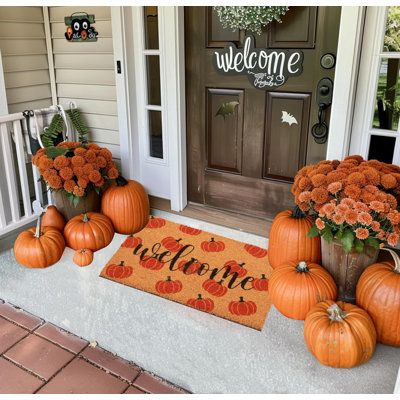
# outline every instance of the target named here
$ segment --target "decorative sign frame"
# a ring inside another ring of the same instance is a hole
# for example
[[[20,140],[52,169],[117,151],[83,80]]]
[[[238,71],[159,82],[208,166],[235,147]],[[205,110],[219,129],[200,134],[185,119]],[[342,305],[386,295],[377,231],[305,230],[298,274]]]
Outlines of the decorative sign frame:
[[[214,51],[213,60],[213,64],[217,72],[226,75],[239,75],[237,74],[247,75],[250,82],[258,89],[269,90],[283,85],[289,77],[300,75],[303,71],[303,65],[304,55],[302,51],[293,49],[264,49],[255,47],[255,40],[253,36],[249,35],[245,39],[243,48],[238,49],[234,43],[229,43],[225,48]]]
[[[97,37],[98,33],[95,29],[91,24],[95,23],[95,14],[88,14],[84,12],[77,12],[63,18],[67,28],[65,33],[65,37],[68,41],[75,42],[93,42],[97,41]]]

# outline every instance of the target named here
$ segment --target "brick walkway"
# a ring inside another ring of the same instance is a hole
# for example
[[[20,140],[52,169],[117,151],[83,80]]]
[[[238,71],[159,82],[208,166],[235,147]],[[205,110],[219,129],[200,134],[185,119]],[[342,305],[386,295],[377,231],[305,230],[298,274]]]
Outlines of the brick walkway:
[[[92,347],[89,342],[59,328],[37,317],[0,300],[0,393],[45,393],[49,394],[90,393],[106,394],[113,393],[141,394],[145,393],[162,394],[178,394],[187,392],[166,382],[133,364],[98,347]]]

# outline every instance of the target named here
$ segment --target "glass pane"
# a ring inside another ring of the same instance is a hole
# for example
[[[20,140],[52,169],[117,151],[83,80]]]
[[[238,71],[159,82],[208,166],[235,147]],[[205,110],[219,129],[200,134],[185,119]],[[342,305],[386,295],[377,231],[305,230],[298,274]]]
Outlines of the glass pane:
[[[386,24],[386,28],[383,47],[383,51],[388,52],[400,52],[400,6],[392,6],[388,7],[388,11]]]
[[[148,104],[151,105],[161,105],[160,82],[160,71],[159,56],[146,56],[147,78],[147,82]]]
[[[396,138],[394,137],[390,137],[374,135],[371,135],[371,138],[369,150],[368,159],[376,159],[380,161],[388,163],[392,163],[393,157]]]
[[[150,156],[163,159],[163,152],[162,133],[162,129],[161,112],[157,111],[149,110],[148,113],[149,122],[150,148]]]
[[[400,59],[382,58],[379,70],[378,86],[373,123],[374,128],[386,129],[395,131],[397,130],[400,112],[400,94],[399,69]]]
[[[145,42],[145,49],[159,49],[158,34],[158,8],[155,6],[144,6],[144,10]]]

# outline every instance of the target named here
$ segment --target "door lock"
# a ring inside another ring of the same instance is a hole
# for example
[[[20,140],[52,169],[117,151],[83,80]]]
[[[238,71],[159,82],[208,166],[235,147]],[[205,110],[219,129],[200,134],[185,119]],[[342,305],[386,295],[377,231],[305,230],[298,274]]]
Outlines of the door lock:
[[[333,87],[333,83],[331,79],[327,78],[323,78],[318,82],[316,95],[316,99],[318,106],[318,122],[314,124],[311,130],[311,133],[316,143],[322,144],[327,141],[328,133],[329,129],[327,124],[325,120],[326,109],[331,105],[332,101]]]

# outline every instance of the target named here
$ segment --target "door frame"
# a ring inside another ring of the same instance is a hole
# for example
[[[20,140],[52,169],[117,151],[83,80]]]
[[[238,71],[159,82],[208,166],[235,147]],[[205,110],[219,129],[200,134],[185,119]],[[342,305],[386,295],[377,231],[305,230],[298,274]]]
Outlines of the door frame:
[[[119,6],[112,8],[111,14],[115,62],[120,59],[123,69],[121,74],[116,73],[116,82],[121,151],[122,171],[127,177],[141,181],[148,188],[149,193],[170,199],[172,211],[182,211],[187,204],[186,123],[185,96],[184,15],[184,6],[159,7],[159,20],[160,66],[165,115],[164,132],[168,146],[168,160],[164,167],[169,169],[169,193],[158,194],[148,183],[149,175],[145,174],[150,167],[142,153],[143,133],[140,114],[144,112],[143,95],[141,85],[143,81],[143,69],[137,61],[142,55],[140,45],[137,38],[144,36],[140,30],[142,23],[140,7]],[[331,109],[330,130],[328,138],[326,158],[342,158],[348,155],[353,116],[356,85],[365,11],[366,6],[342,6],[340,22],[335,77],[335,84]],[[156,179],[160,175],[150,174]]]

